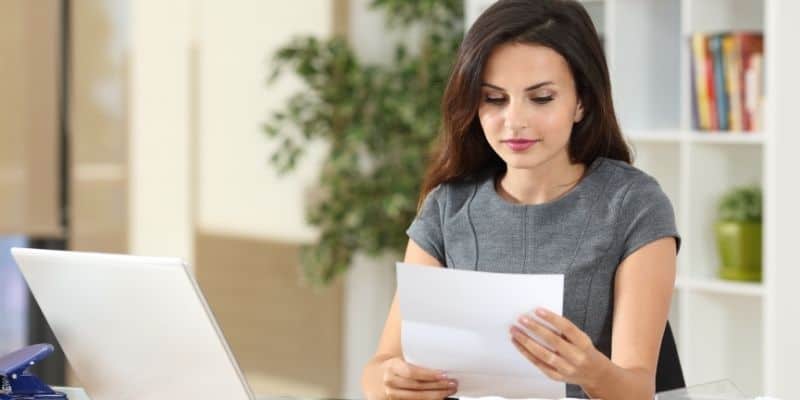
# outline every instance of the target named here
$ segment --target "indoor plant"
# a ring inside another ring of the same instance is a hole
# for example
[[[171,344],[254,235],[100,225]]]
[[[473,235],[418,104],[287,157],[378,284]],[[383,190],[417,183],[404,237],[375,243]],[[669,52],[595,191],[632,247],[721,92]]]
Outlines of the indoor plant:
[[[319,180],[306,210],[308,222],[320,230],[318,243],[304,247],[302,261],[306,277],[314,283],[327,283],[349,267],[356,251],[375,257],[390,251],[401,255],[407,241],[405,230],[415,215],[420,186],[433,140],[438,132],[440,119],[440,100],[463,33],[463,2],[459,0],[374,0],[370,6],[384,10],[390,26],[399,29],[417,28],[419,41],[409,48],[397,43],[393,62],[380,65],[366,65],[360,61],[344,38],[321,39],[313,37],[296,38],[274,54],[270,82],[288,70],[294,72],[306,85],[306,89],[292,96],[284,108],[274,113],[264,126],[265,132],[281,144],[270,159],[280,172],[292,171],[308,142],[321,140],[329,144]]]
[[[762,264],[762,197],[760,187],[739,187],[731,190],[722,197],[718,205],[719,219],[715,226],[717,242],[721,262],[719,270],[719,276],[724,279],[748,281],[761,281]]]

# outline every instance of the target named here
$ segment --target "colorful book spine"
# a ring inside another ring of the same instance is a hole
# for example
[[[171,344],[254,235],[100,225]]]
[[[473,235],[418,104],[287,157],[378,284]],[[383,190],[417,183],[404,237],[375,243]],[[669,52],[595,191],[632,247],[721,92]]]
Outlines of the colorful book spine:
[[[690,86],[689,97],[691,101],[691,126],[698,130],[701,125],[699,105],[698,104],[697,85],[696,74],[697,74],[695,66],[696,65],[695,58],[693,39],[691,45],[693,50],[689,52],[690,56],[690,65],[692,69],[692,73],[690,75]]]
[[[722,42],[724,62],[726,73],[726,90],[728,94],[730,115],[729,122],[731,131],[744,131],[742,116],[743,114],[743,99],[741,95],[743,92],[740,87],[741,68],[739,47],[738,43],[740,38],[736,35],[727,35]]]
[[[760,83],[763,78],[763,69],[761,63],[763,52],[763,35],[748,33],[742,35],[741,53],[743,65],[743,78],[742,76],[745,104],[745,110],[744,114],[745,124],[745,130],[750,131],[756,131],[760,130],[759,122],[760,118],[760,108],[758,105],[763,94],[763,90]]]
[[[715,35],[709,38],[709,47],[712,54],[713,70],[713,81],[716,104],[717,116],[717,130],[726,131],[730,130],[728,122],[729,113],[728,100],[728,94],[726,88],[725,68],[723,62],[722,41],[723,35]]]
[[[706,39],[705,35],[701,33],[693,34],[692,40],[693,68],[694,86],[695,90],[694,95],[696,99],[695,102],[697,108],[698,122],[697,128],[701,130],[711,130],[711,118],[708,97],[709,99],[708,91],[705,80],[706,58]]]
[[[759,33],[743,32],[713,34],[695,33],[691,39],[691,71],[692,117],[695,129],[707,131],[760,131],[763,109],[763,76],[764,72],[763,35]]]

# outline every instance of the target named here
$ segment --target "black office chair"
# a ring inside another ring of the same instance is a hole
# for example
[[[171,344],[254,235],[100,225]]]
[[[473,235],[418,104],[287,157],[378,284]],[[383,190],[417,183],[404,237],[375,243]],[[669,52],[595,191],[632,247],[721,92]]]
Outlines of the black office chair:
[[[656,392],[666,391],[686,387],[674,337],[669,322],[667,322],[664,335],[662,340],[656,372]]]

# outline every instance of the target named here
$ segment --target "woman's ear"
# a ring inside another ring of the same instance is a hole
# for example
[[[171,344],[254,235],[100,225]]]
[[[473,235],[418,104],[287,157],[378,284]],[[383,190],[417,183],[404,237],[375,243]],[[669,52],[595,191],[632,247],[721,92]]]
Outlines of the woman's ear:
[[[574,117],[573,121],[575,122],[573,123],[579,123],[582,119],[584,115],[584,109],[580,100],[578,100]]]

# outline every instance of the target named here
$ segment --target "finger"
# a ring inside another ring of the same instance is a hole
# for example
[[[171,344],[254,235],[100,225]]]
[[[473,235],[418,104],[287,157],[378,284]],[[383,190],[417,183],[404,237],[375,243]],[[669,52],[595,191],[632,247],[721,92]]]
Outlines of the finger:
[[[401,389],[387,388],[386,394],[389,399],[396,400],[440,400],[453,394],[457,391],[454,390],[444,390],[422,391],[407,390]]]
[[[519,319],[520,324],[527,328],[533,334],[557,352],[561,356],[573,362],[580,359],[582,357],[583,351],[578,348],[563,337],[554,333],[548,328],[542,324],[526,316],[524,316]]]
[[[516,326],[512,328],[512,333],[513,339],[523,346],[527,351],[553,369],[562,373],[571,373],[574,369],[573,365],[557,354],[537,342]]]
[[[397,362],[392,364],[389,369],[392,373],[401,377],[421,381],[431,382],[445,379],[449,379],[444,372],[417,366],[400,360]]]
[[[557,329],[567,339],[578,347],[584,349],[588,345],[592,345],[591,341],[588,336],[568,319],[555,313],[543,308],[538,308],[535,312],[537,316]]]
[[[512,338],[512,341],[515,346],[520,352],[526,358],[539,368],[542,372],[553,380],[565,382],[565,377],[555,369],[540,359],[530,352],[527,348],[514,338]]]
[[[414,390],[448,390],[457,388],[457,383],[453,380],[442,380],[430,382],[431,381],[419,381],[390,374],[386,374],[388,375],[384,380],[385,386],[397,389]]]

